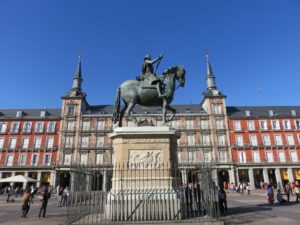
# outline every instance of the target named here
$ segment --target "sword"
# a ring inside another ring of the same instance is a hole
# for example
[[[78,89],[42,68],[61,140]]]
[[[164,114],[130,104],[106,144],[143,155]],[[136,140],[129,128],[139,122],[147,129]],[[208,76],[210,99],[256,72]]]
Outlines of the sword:
[[[155,69],[154,74],[156,74],[156,72],[160,63],[162,58],[160,58],[159,62],[157,64]],[[162,53],[159,55],[162,56]]]

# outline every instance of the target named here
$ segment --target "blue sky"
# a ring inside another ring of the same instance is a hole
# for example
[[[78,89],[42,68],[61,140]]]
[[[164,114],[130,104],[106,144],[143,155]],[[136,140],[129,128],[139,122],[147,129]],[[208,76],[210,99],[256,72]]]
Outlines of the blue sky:
[[[83,88],[87,94],[88,102],[93,105],[104,104],[113,104],[116,89],[124,80],[133,79],[140,73],[144,55],[150,53],[154,58],[163,52],[164,56],[158,71],[162,72],[165,68],[175,65],[183,65],[187,72],[186,86],[177,90],[173,104],[201,103],[202,93],[206,88],[205,78],[206,68],[204,53],[208,49],[218,88],[227,96],[227,105],[299,105],[300,69],[300,0],[227,0],[181,0],[154,0],[150,1],[134,0],[123,1],[119,0],[96,1],[28,0],[0,0],[0,108],[26,108],[61,107],[61,97],[71,88],[73,76],[75,72],[79,52],[82,48],[82,58]]]

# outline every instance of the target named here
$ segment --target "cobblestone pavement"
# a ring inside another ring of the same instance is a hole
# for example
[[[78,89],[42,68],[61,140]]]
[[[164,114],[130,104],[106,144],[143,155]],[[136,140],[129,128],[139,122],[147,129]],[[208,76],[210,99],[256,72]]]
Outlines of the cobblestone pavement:
[[[33,204],[31,206],[28,214],[28,218],[21,218],[21,212],[22,198],[20,197],[14,198],[16,197],[10,197],[16,200],[13,202],[6,203],[6,199],[5,196],[0,196],[0,224],[11,225],[50,225],[62,225],[66,224],[66,207],[57,207],[57,200],[54,198],[50,198],[48,204],[47,208],[46,217],[41,219],[37,218],[41,203],[38,199],[35,199]]]
[[[295,204],[295,196],[291,196],[290,203],[283,205],[279,205],[275,200],[275,204],[271,207],[267,202],[266,195],[264,191],[255,191],[249,195],[243,195],[235,193],[227,194],[228,201],[229,215],[221,218],[225,223],[225,225],[247,224],[256,225],[266,225],[270,224],[275,225],[300,225],[300,204]]]
[[[235,193],[230,193],[227,195],[228,201],[229,212],[228,216],[220,218],[228,225],[246,224],[253,225],[300,225],[300,203],[296,205],[294,196],[291,197],[291,203],[286,205],[281,206],[275,203],[272,207],[267,204],[265,193],[262,191],[256,191],[248,195],[242,195]],[[36,200],[31,207],[27,218],[21,218],[21,198],[16,198],[16,202],[6,203],[5,196],[0,196],[0,224],[11,225],[24,225],[61,225],[66,224],[66,207],[57,207],[57,200],[54,198],[50,198],[47,209],[46,218],[42,219],[37,218],[41,202]],[[166,224],[172,224],[171,222]]]

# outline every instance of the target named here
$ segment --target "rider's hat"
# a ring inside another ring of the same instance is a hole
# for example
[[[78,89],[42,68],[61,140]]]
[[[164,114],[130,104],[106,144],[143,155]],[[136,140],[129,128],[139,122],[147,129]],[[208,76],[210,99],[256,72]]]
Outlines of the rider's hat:
[[[144,59],[144,60],[149,59],[147,60],[151,60],[151,55],[149,54],[145,56]]]

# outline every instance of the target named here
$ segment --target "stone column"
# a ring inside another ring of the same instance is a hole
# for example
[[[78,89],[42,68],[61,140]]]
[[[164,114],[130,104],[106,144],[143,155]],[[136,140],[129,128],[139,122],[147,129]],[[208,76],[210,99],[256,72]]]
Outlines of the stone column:
[[[254,176],[253,172],[253,168],[249,168],[248,171],[249,180],[251,189],[255,189]]]
[[[38,171],[37,174],[37,187],[40,187],[41,183],[41,171]]]
[[[71,193],[74,193],[74,179],[75,173],[74,172],[70,172],[70,183],[71,189],[70,187]]]
[[[294,182],[294,177],[293,173],[292,168],[288,168],[287,170],[288,174],[289,182]]]
[[[187,171],[188,170],[185,169],[181,170],[182,174],[182,182],[183,184],[187,184],[188,180],[188,176]]]
[[[12,176],[15,176],[16,174],[16,172],[14,171],[12,171]],[[10,186],[13,187],[14,182],[12,182],[11,181]]]
[[[0,180],[2,177],[2,172],[0,172]]]
[[[24,182],[23,185],[23,190],[25,190],[27,185],[27,182]],[[25,177],[28,177],[28,171],[25,171],[24,174]]]
[[[236,178],[237,186],[240,182],[239,177],[239,169],[236,169]]]
[[[270,184],[269,183],[271,182],[269,180],[267,168],[263,168],[263,175],[264,183]]]
[[[103,174],[102,189],[104,192],[107,191],[107,171],[105,170],[104,169]]]
[[[50,185],[55,189],[56,185],[56,171],[51,171]]]
[[[282,189],[282,180],[280,172],[280,168],[276,168],[275,170],[275,174],[278,187],[278,188],[281,187]]]
[[[234,172],[234,168],[230,168],[228,171],[229,175],[229,179],[230,185],[232,183],[236,184],[236,181]]]

